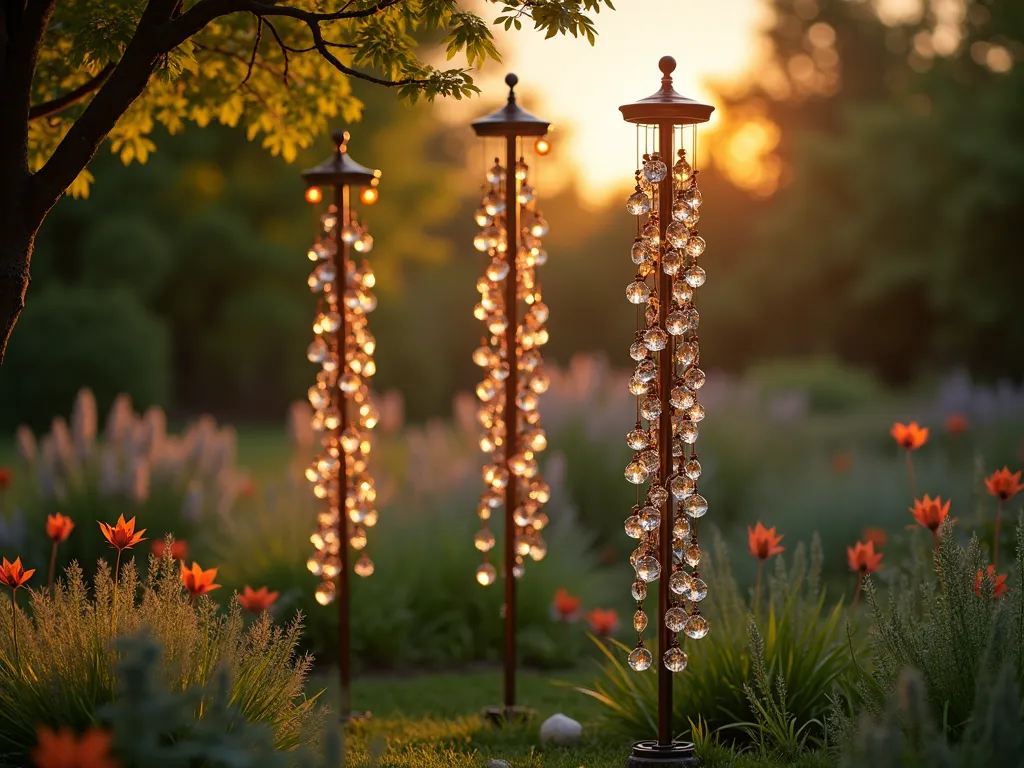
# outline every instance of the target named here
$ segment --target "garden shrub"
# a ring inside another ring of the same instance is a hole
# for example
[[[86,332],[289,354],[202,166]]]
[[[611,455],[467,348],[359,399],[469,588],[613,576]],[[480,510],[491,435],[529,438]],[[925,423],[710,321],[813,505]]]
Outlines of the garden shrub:
[[[897,691],[902,674],[907,667],[919,672],[929,716],[951,740],[959,740],[972,725],[972,713],[977,712],[976,696],[982,681],[1009,675],[1020,689],[1024,686],[1024,590],[1020,587],[1024,573],[1024,524],[1017,527],[1017,551],[1011,579],[1016,586],[1005,596],[993,600],[994,580],[985,574],[976,589],[977,575],[987,569],[977,537],[965,547],[957,542],[949,519],[942,530],[937,563],[929,556],[917,557],[911,569],[893,585],[888,600],[883,605],[870,578],[865,592],[873,612],[872,645],[874,670],[861,686],[869,709],[880,716],[887,697]]]
[[[873,376],[865,370],[851,366],[831,357],[812,357],[814,358],[781,359],[754,365],[747,372],[747,379],[756,384],[763,394],[770,396],[793,393],[806,397],[808,405],[813,411],[825,413],[845,411],[877,402],[880,386]]]
[[[474,473],[456,486],[415,501],[407,496],[393,496],[381,505],[379,523],[370,530],[367,551],[376,565],[372,576],[351,583],[353,663],[372,668],[442,666],[501,658],[503,625],[500,615],[503,594],[500,585],[481,588],[473,578],[481,557],[471,541],[480,524],[475,515],[479,477]],[[318,581],[304,566],[314,549],[308,539],[315,526],[317,508],[305,478],[296,478],[268,490],[262,502],[245,515],[223,518],[218,533],[210,537],[211,562],[221,563],[220,577],[227,587],[266,585],[281,592],[276,611],[300,609],[305,617],[307,642],[320,661],[334,661],[336,651],[337,605],[319,606],[313,597]],[[529,562],[525,576],[519,581],[517,601],[520,653],[527,664],[561,666],[575,664],[574,646],[563,642],[564,627],[551,620],[550,607],[556,588],[564,587],[594,607],[610,592],[612,576],[599,568],[588,536],[577,526],[555,471],[546,475],[554,496],[547,507],[552,523],[543,531],[551,554],[540,562]],[[496,549],[500,552],[501,530]]]
[[[743,596],[731,574],[723,541],[715,532],[711,556],[702,557],[701,574],[713,590],[701,607],[712,628],[706,639],[684,644],[690,659],[686,671],[675,676],[673,700],[675,722],[683,725],[699,714],[709,732],[721,731],[726,739],[744,741],[760,739],[766,726],[762,714],[751,710],[751,704],[764,706],[780,722],[810,739],[822,739],[824,719],[830,708],[830,694],[853,685],[855,669],[846,634],[842,600],[827,608],[825,592],[820,583],[822,555],[817,537],[812,542],[809,562],[805,545],[798,545],[788,568],[782,555],[776,558],[776,571],[768,580],[766,600],[756,611]],[[603,648],[606,658],[593,688],[580,690],[607,705],[605,724],[635,738],[646,738],[657,730],[657,678],[654,667],[647,673],[635,673],[624,663],[630,647],[617,643]],[[772,749],[784,745],[772,742]]]
[[[140,299],[149,300],[157,293],[173,264],[172,247],[167,237],[153,221],[141,215],[113,213],[105,215],[93,223],[83,236],[79,249],[81,284],[99,292],[118,286]]]
[[[129,293],[119,290],[99,292],[86,289],[55,286],[32,297],[18,324],[18,333],[13,335],[4,360],[4,371],[0,381],[0,425],[11,427],[24,422],[37,429],[64,410],[81,386],[92,388],[102,409],[108,407],[119,393],[127,394],[139,407],[167,404],[169,398],[170,360],[168,335],[162,322]]]
[[[217,426],[211,417],[201,417],[176,436],[167,432],[165,412],[153,406],[140,415],[134,412],[127,396],[118,396],[109,410],[103,432],[98,432],[98,405],[89,390],[79,391],[68,425],[63,418],[55,418],[50,432],[37,439],[26,428],[20,431],[19,444],[32,484],[20,487],[18,521],[23,539],[3,543],[18,550],[28,565],[44,573],[51,554],[51,543],[46,534],[46,517],[59,512],[71,518],[79,527],[58,550],[59,565],[75,560],[89,573],[98,559],[106,556],[110,549],[95,531],[96,520],[112,524],[126,508],[138,517],[138,527],[147,529],[148,541],[161,540],[167,532],[191,544],[195,534],[215,518],[229,514],[237,497],[251,486],[247,475],[235,466],[236,437],[233,429]]]
[[[164,650],[154,674],[172,694],[201,686],[189,713],[198,722],[214,711],[225,717],[224,702],[234,708],[248,721],[265,724],[271,731],[274,748],[288,750],[313,742],[320,736],[323,709],[303,693],[312,658],[296,655],[301,631],[301,617],[284,628],[274,626],[267,612],[247,626],[236,600],[225,614],[206,596],[192,602],[182,587],[180,567],[166,547],[163,559],[150,558],[147,575],[139,582],[133,560],[120,562],[120,577],[116,585],[106,561],[101,562],[90,591],[80,567],[72,565],[53,590],[32,589],[29,610],[16,610],[18,645],[15,655],[11,610],[0,611],[0,755],[23,760],[35,743],[37,726],[67,726],[80,732],[96,721],[103,709],[117,700],[115,640],[147,630]],[[228,678],[226,694],[223,681],[214,684],[222,669]],[[226,718],[218,726],[231,731],[232,719]]]

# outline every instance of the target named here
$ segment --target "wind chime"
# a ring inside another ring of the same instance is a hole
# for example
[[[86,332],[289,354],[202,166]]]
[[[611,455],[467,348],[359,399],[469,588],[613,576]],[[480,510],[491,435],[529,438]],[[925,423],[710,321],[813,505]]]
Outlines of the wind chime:
[[[686,139],[695,147],[696,124],[707,122],[714,108],[681,96],[671,87],[676,61],[667,55],[658,62],[663,75],[660,90],[648,98],[620,107],[624,120],[637,125],[637,165],[635,190],[626,203],[627,212],[637,217],[637,233],[630,252],[637,274],[626,290],[626,299],[637,308],[636,332],[629,350],[635,369],[628,388],[637,398],[636,423],[625,439],[633,454],[625,470],[625,478],[637,487],[636,503],[625,522],[625,533],[638,542],[629,559],[636,573],[631,591],[636,603],[633,625],[638,637],[627,661],[632,670],[643,673],[656,663],[658,676],[658,738],[635,744],[627,766],[695,765],[693,744],[674,741],[672,722],[672,674],[684,671],[688,660],[679,635],[696,641],[708,635],[710,626],[698,607],[709,591],[699,572],[701,554],[697,522],[708,512],[708,503],[698,490],[701,468],[696,445],[705,410],[698,397],[706,377],[700,366],[696,293],[707,279],[701,263],[706,244],[697,229],[702,201],[695,170],[687,158]],[[658,659],[647,646],[643,635],[648,626],[648,589],[654,581],[658,586],[655,618]]]
[[[363,255],[373,249],[373,239],[351,209],[351,187],[360,188],[359,200],[368,205],[377,201],[380,172],[358,164],[347,153],[348,132],[334,133],[335,152],[329,159],[301,174],[307,184],[306,201],[315,204],[322,203],[325,189],[332,191],[333,201],[321,217],[317,240],[307,253],[313,267],[308,279],[309,288],[317,297],[317,311],[312,327],[314,337],[307,350],[307,358],[321,367],[307,395],[313,408],[312,426],[319,439],[319,451],[305,472],[320,507],[316,530],[310,538],[315,550],[307,563],[308,570],[322,578],[314,596],[323,607],[337,601],[339,622],[340,711],[342,719],[350,718],[350,571],[363,578],[372,575],[375,566],[366,551],[368,529],[377,523],[375,484],[368,470],[371,447],[370,433],[380,418],[368,385],[376,369],[373,357],[375,341],[367,326],[367,315],[375,309],[377,300],[373,292],[376,277],[365,259],[357,266],[353,254]],[[360,554],[351,565],[349,548]]]
[[[479,447],[487,458],[482,470],[484,489],[476,512],[482,523],[473,543],[484,555],[475,580],[485,587],[497,582],[498,572],[490,557],[497,540],[490,526],[492,513],[504,506],[503,565],[505,597],[504,706],[487,708],[486,714],[494,722],[508,721],[521,712],[515,705],[516,628],[516,580],[524,575],[526,558],[541,560],[548,550],[541,533],[549,520],[543,510],[551,491],[540,475],[537,455],[547,447],[546,435],[540,424],[538,400],[550,384],[542,364],[541,349],[548,341],[548,306],[544,303],[537,269],[548,261],[541,239],[548,233],[548,224],[541,213],[522,146],[524,137],[536,137],[534,153],[545,156],[551,147],[545,135],[550,125],[517,106],[514,89],[519,79],[512,73],[504,79],[510,90],[505,107],[471,124],[477,136],[504,138],[504,162],[497,156],[487,170],[480,209],[474,215],[480,230],[474,239],[474,247],[488,258],[484,272],[477,282],[480,298],[473,315],[484,324],[484,334],[472,358],[485,374],[475,390],[479,400],[478,419],[482,429]]]

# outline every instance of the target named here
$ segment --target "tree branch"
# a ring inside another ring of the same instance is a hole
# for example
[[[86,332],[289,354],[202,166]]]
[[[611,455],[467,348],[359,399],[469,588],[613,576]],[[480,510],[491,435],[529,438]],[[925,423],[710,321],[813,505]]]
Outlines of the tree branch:
[[[108,63],[95,76],[79,87],[55,99],[32,106],[29,111],[29,120],[32,120],[56,114],[76,103],[100,87],[106,80],[114,69],[114,63]]]
[[[39,225],[47,213],[91,160],[98,148],[123,114],[142,93],[165,51],[161,46],[164,30],[180,0],[149,0],[132,37],[121,58],[106,81],[99,89],[47,161],[32,178],[27,212],[32,229]]]
[[[241,83],[243,86],[251,77],[262,35],[263,23],[263,18],[257,15],[257,26],[255,40],[245,76]]]

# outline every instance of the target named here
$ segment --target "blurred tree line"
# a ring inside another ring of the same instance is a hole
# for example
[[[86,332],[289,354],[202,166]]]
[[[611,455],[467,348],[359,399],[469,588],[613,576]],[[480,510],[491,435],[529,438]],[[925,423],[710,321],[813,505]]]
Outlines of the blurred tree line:
[[[708,240],[709,280],[701,292],[705,365],[740,370],[763,360],[826,354],[854,362],[897,384],[959,363],[981,378],[1023,373],[1024,330],[1017,311],[1024,272],[1018,233],[1024,208],[1024,4],[992,1],[928,5],[917,15],[894,20],[865,0],[768,0],[775,16],[765,34],[768,54],[748,83],[720,94],[725,119],[710,153],[714,166],[700,176],[706,200],[700,230]],[[209,409],[226,418],[277,420],[291,398],[302,397],[313,373],[303,358],[314,304],[305,286],[305,250],[315,231],[315,216],[303,200],[298,170],[317,162],[330,151],[326,141],[289,166],[228,129],[211,127],[165,138],[147,165],[123,168],[107,154],[93,162],[97,183],[89,201],[62,200],[40,234],[34,265],[34,293],[0,374],[0,423],[39,422],[67,409],[78,386],[93,386],[103,406],[119,390],[129,391],[139,404],[168,403],[179,415]],[[471,247],[478,149],[469,132],[441,124],[429,106],[402,107],[387,93],[367,90],[364,122],[353,128],[352,152],[362,163],[383,169],[380,202],[365,213],[377,245],[368,258],[379,275],[380,304],[370,321],[378,340],[378,389],[400,388],[411,419],[448,413],[453,392],[471,387],[478,374],[468,357],[481,332],[471,313],[481,261]],[[552,229],[545,241],[551,256],[541,275],[551,314],[548,358],[563,363],[578,351],[598,351],[623,366],[635,319],[622,298],[633,267],[626,256],[633,222],[617,201],[597,213],[580,205],[584,191],[571,188],[541,203]],[[751,114],[776,126],[779,140],[764,161],[777,175],[778,189],[768,196],[727,173],[729,139]]]

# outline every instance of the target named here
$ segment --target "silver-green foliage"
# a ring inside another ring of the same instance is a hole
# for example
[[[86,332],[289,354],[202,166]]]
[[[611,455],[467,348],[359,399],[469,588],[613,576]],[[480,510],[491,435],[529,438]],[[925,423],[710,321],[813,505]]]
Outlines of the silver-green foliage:
[[[1004,597],[993,599],[994,582],[988,576],[978,540],[974,537],[966,547],[957,543],[950,522],[943,528],[938,558],[919,559],[915,567],[895,584],[885,605],[870,580],[866,581],[866,594],[874,614],[872,637],[874,670],[862,687],[867,705],[877,715],[884,710],[886,696],[897,690],[902,671],[910,667],[920,674],[930,715],[952,739],[960,738],[971,721],[980,680],[999,673],[1009,675],[1020,685],[1024,662],[1024,590],[1019,587],[1024,569],[1024,524],[1017,527],[1017,551],[1010,582],[1012,586]],[[985,572],[979,588],[981,597],[975,590],[978,571]]]

